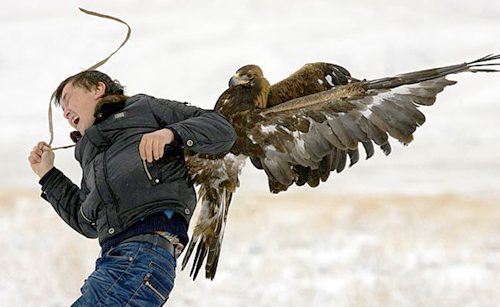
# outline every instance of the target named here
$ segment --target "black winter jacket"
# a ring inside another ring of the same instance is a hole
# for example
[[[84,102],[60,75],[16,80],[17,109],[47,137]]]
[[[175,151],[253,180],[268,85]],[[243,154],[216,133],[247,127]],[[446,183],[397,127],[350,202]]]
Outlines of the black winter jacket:
[[[205,110],[174,101],[159,99],[140,94],[128,99],[112,114],[96,111],[97,117],[96,122],[77,143],[75,155],[84,171],[80,189],[59,170],[53,169],[43,180],[42,195],[54,208],[64,221],[81,234],[90,238],[98,237],[100,243],[120,233],[143,217],[169,209],[181,214],[189,222],[196,205],[196,195],[184,163],[184,150],[188,149],[193,152],[211,155],[225,154],[231,147],[235,139],[235,132],[232,126],[219,112]],[[183,146],[167,146],[163,159],[148,164],[140,158],[138,147],[142,135],[166,127],[171,128],[181,137]]]

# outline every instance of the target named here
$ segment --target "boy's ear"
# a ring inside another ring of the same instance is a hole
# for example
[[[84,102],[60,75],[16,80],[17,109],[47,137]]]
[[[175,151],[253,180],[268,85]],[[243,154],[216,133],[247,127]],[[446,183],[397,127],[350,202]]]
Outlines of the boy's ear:
[[[100,99],[105,93],[106,89],[106,85],[102,82],[98,82],[97,86],[95,88],[95,94],[97,99]]]

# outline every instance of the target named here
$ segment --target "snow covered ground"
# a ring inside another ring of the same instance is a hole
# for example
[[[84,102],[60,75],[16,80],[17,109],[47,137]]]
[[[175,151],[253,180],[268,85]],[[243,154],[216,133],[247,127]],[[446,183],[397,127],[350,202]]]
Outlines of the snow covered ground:
[[[270,82],[277,82],[307,62],[324,61],[344,65],[355,77],[368,79],[473,60],[487,54],[500,52],[500,2],[492,0],[464,1],[363,1],[291,0],[215,1],[133,0],[0,1],[0,90],[1,94],[0,132],[0,204],[2,236],[0,306],[66,306],[77,296],[79,286],[92,269],[98,243],[80,237],[63,224],[37,195],[38,184],[25,158],[37,140],[48,140],[47,115],[48,100],[59,81],[101,60],[117,47],[126,33],[123,25],[81,14],[78,6],[126,19],[133,29],[131,41],[101,69],[126,85],[128,94],[142,93],[189,102],[210,109],[237,68],[250,63],[259,64]],[[497,202],[500,198],[500,74],[463,74],[449,77],[459,83],[440,93],[435,107],[422,108],[428,120],[415,134],[415,141],[406,148],[393,142],[393,153],[385,158],[381,152],[314,189],[295,188],[283,195],[267,196],[265,176],[248,165],[242,175],[242,186],[231,210],[221,265],[215,281],[188,281],[187,273],[181,271],[169,306],[378,306],[495,306],[499,301],[500,212]],[[56,152],[56,164],[78,183],[80,172],[71,150]],[[55,146],[70,143],[68,126],[55,109]]]
[[[305,194],[294,193],[276,196],[241,193],[236,196],[230,216],[217,275],[212,282],[200,276],[194,283],[188,276],[188,271],[179,271],[168,306],[226,307],[239,306],[355,306],[359,307],[444,306],[497,306],[500,301],[500,223],[500,198],[480,200],[454,196],[360,196],[346,195],[332,197],[324,194],[311,193]],[[79,288],[92,269],[99,252],[96,242],[82,238],[63,224],[50,208],[39,201],[36,193],[25,194],[13,193],[0,195],[2,205],[0,218],[2,271],[0,281],[0,306],[67,306],[79,296]]]

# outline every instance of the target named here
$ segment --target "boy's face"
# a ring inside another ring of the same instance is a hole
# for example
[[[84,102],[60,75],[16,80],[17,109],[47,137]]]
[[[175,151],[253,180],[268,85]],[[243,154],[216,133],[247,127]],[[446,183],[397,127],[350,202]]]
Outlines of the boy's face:
[[[72,82],[68,82],[63,89],[61,97],[61,104],[63,111],[63,115],[68,121],[70,125],[84,135],[85,131],[92,126],[95,120],[94,115],[95,109],[98,102],[104,93],[105,89],[105,85],[101,82],[95,87],[89,91],[89,90],[79,86],[74,86]]]

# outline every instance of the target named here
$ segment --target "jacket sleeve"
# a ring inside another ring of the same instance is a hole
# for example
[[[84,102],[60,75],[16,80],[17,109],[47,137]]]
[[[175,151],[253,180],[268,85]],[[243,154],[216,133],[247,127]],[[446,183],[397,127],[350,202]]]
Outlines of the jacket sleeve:
[[[97,231],[95,225],[84,218],[81,213],[80,208],[85,196],[81,189],[76,185],[58,169],[54,167],[39,181],[42,187],[42,193],[41,197],[50,203],[61,218],[71,227],[79,233],[89,238],[97,238]]]
[[[149,101],[151,109],[155,116],[164,124],[166,128],[171,128],[181,137],[183,146],[196,153],[211,155],[218,155],[227,153],[233,145],[236,137],[236,133],[233,127],[230,123],[220,112],[213,110],[206,110],[180,102],[161,99],[153,99]]]

